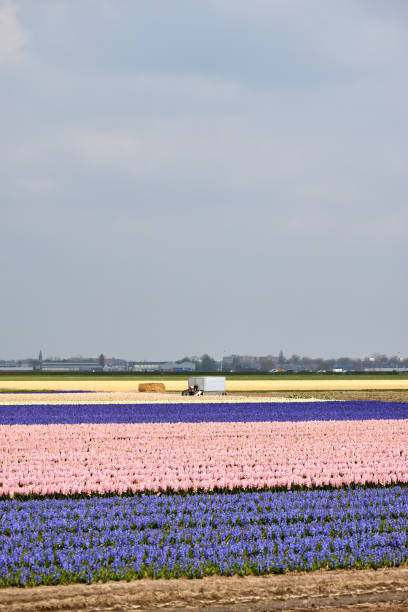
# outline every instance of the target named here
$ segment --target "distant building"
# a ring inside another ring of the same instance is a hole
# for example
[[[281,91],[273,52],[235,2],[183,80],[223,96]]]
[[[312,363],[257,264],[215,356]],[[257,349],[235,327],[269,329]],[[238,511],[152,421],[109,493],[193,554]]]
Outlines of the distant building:
[[[191,372],[196,370],[196,365],[194,362],[190,361],[184,361],[180,362],[169,362],[170,367],[170,371],[178,372]]]
[[[33,371],[33,367],[31,363],[31,365],[25,365],[9,364],[3,365],[5,364],[0,364],[0,372],[24,372]]]
[[[65,360],[61,361],[46,360],[41,362],[41,371],[50,372],[70,372],[96,372],[103,371],[103,366],[99,365],[98,362],[74,361]]]
[[[222,356],[221,369],[224,370],[265,370],[263,369],[269,370],[272,365],[278,365],[278,357],[270,355],[264,356],[242,355],[233,354],[231,355]]]
[[[188,361],[178,362],[152,362],[145,361],[141,362],[134,362],[132,368],[134,372],[166,372],[188,372],[195,371],[197,365],[193,362]]]
[[[125,371],[130,370],[132,369],[131,364],[125,360],[121,359],[113,358],[108,358],[110,359],[105,359],[105,368],[103,369],[110,371]]]
[[[408,368],[400,367],[379,367],[373,366],[369,368],[364,368],[364,372],[381,373],[404,373],[408,372]]]
[[[33,363],[34,363],[32,359],[24,359],[22,360],[0,360],[0,371],[9,372],[15,372],[17,371],[22,372],[33,371]]]
[[[163,366],[162,368],[164,362],[154,362],[144,361],[142,362],[133,362],[132,366],[132,370],[135,372],[153,372],[163,370]]]

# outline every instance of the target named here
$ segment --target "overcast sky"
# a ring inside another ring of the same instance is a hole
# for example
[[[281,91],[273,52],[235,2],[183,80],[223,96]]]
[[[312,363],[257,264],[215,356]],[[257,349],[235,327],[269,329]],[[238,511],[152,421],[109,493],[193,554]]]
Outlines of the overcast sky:
[[[408,355],[408,200],[408,110],[408,2],[401,0],[45,0],[0,1],[0,358],[59,355],[105,355],[136,359],[169,359],[207,352],[218,358],[225,354],[298,354],[325,357],[347,355],[358,357],[377,352]]]

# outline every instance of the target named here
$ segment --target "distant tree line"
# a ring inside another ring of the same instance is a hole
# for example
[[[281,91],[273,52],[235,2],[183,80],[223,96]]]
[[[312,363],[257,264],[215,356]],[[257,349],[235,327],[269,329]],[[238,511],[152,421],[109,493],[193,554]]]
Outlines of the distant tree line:
[[[281,349],[277,357],[255,357],[250,358],[238,355],[227,357],[220,361],[218,361],[206,353],[199,358],[187,357],[179,361],[194,361],[197,371],[210,372],[223,370],[230,371],[263,371],[268,372],[275,369],[301,371],[328,371],[336,369],[359,371],[369,368],[408,368],[408,357],[403,358],[399,355],[388,356],[384,354],[377,353],[370,357],[358,359],[348,357],[332,358],[327,359],[319,357],[315,358],[296,354],[286,357]]]
[[[200,357],[185,357],[176,362],[180,364],[186,361],[195,363],[196,370],[203,372],[232,371],[255,371],[268,372],[272,370],[297,371],[329,371],[335,369],[340,369],[348,371],[362,371],[366,369],[385,368],[408,368],[408,357],[402,357],[401,354],[388,356],[386,354],[376,353],[369,357],[358,359],[348,357],[332,358],[326,359],[318,357],[317,358],[293,354],[289,357],[285,356],[282,349],[277,356],[248,356],[234,355],[226,356],[221,360],[217,360],[208,354],[204,354]],[[79,357],[68,359],[64,359],[53,357],[46,359],[67,362],[72,360],[94,362],[104,367],[108,361],[102,352],[98,357],[87,358]],[[4,366],[8,364],[20,366],[22,365],[31,366],[35,369],[39,369],[40,363],[39,359],[28,359],[24,360],[0,360],[0,365]]]

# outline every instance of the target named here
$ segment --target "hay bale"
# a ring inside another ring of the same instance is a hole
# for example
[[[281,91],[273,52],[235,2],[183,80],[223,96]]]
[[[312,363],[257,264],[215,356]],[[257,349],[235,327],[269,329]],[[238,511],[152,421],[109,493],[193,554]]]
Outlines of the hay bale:
[[[138,388],[139,392],[165,392],[166,390],[165,385],[162,383],[140,383]]]

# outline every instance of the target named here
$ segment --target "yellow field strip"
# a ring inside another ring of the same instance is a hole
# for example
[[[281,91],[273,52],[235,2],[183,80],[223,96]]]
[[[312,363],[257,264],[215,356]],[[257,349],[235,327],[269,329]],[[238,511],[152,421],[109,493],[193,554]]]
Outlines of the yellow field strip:
[[[379,379],[353,380],[342,379],[336,380],[250,380],[227,380],[227,391],[243,392],[258,391],[264,392],[273,391],[338,391],[375,390],[408,390],[408,377],[395,380],[383,380]],[[139,383],[148,381],[95,380],[55,380],[51,378],[31,381],[1,380],[0,385],[1,390],[45,390],[64,390],[68,392],[72,390],[99,391],[137,392]],[[179,379],[172,381],[164,381],[167,391],[181,391],[188,386],[187,379]],[[149,382],[155,382],[153,377]]]
[[[345,379],[337,380],[286,380],[230,381],[227,382],[227,390],[234,391],[332,391],[336,390],[343,391],[366,390],[377,390],[408,389],[408,377],[400,380],[383,380],[379,379],[359,380],[349,380]]]

